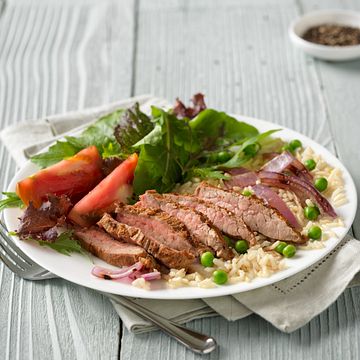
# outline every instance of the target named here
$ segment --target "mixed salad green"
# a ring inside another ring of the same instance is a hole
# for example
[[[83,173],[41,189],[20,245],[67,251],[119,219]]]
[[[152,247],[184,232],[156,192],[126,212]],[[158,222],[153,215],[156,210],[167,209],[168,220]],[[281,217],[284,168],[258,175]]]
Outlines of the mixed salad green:
[[[183,182],[194,177],[226,179],[226,169],[236,168],[243,165],[258,154],[263,145],[273,141],[275,145],[278,140],[267,138],[277,130],[268,131],[260,134],[256,128],[244,122],[239,121],[225,113],[210,109],[205,109],[192,119],[186,117],[179,119],[171,112],[153,106],[151,116],[144,114],[137,103],[132,109],[117,111],[101,118],[87,129],[78,137],[67,136],[64,140],[58,141],[45,152],[35,156],[31,160],[40,167],[44,168],[72,156],[90,145],[95,145],[98,149],[103,158],[116,157],[124,159],[130,154],[136,151],[139,155],[139,160],[136,168],[133,186],[135,195],[140,195],[148,189],[154,189],[160,192],[171,191],[176,184]],[[278,141],[278,148],[283,144]]]
[[[127,159],[134,153],[139,154],[133,180],[134,199],[149,189],[154,189],[161,193],[168,192],[172,190],[176,184],[185,182],[195,177],[203,179],[228,179],[227,170],[245,165],[261,151],[279,151],[284,143],[280,140],[269,137],[278,130],[273,130],[261,133],[254,127],[244,122],[239,121],[225,113],[211,109],[204,109],[194,116],[180,116],[173,110],[166,111],[156,107],[152,107],[151,116],[147,115],[140,110],[139,104],[135,104],[131,109],[120,109],[99,119],[85,130],[78,136],[67,136],[62,140],[58,141],[46,151],[32,157],[31,161],[43,169],[58,163],[63,160],[72,159],[78,153],[92,146],[96,147],[102,159],[116,159],[120,161]],[[66,231],[54,241],[44,241],[40,238],[36,240],[43,246],[48,246],[62,253],[67,255],[71,252],[80,252],[81,248],[78,242],[74,240],[71,232]],[[0,211],[9,207],[22,207],[29,204],[21,201],[18,192],[4,192],[5,197],[0,201]]]

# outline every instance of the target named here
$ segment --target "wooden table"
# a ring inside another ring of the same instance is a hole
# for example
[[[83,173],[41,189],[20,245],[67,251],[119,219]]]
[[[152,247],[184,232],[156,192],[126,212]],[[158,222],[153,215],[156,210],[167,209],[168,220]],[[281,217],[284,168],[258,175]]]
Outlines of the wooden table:
[[[187,99],[197,91],[205,92],[208,106],[265,119],[301,131],[324,145],[343,160],[360,188],[359,118],[360,62],[332,63],[316,61],[291,46],[287,33],[288,24],[299,14],[317,8],[345,8],[360,9],[360,1],[272,0],[217,0],[177,1],[161,0],[55,1],[25,0],[0,3],[0,114],[1,128],[22,120],[98,105],[137,94],[150,93],[173,100],[177,97]],[[93,291],[57,279],[39,283],[23,282],[0,264],[0,358],[7,359],[185,359],[200,358],[159,331],[135,337],[125,329],[107,299]],[[360,359],[360,288],[347,289],[332,306],[301,329],[289,335],[282,333],[260,318],[254,315],[237,322],[228,322],[219,317],[191,322],[189,326],[214,336],[220,344],[219,350],[206,357],[213,359]],[[17,169],[2,146],[1,150],[0,189],[6,187]],[[360,219],[359,214],[352,229],[360,237]]]

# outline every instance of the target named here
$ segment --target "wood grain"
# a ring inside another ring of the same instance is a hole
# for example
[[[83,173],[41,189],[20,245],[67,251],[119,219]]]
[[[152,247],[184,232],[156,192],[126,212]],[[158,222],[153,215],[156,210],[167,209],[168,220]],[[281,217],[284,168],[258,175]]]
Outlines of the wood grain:
[[[77,2],[18,1],[8,3],[0,19],[0,127],[22,120],[36,118],[55,113],[59,113],[88,106],[93,106],[129,96],[131,87],[131,74],[133,23],[133,1],[110,1],[103,3],[93,1]],[[16,277],[0,263],[0,337],[1,359],[103,359],[118,358],[121,328],[119,319],[108,300],[96,292],[59,279],[37,283],[26,282]],[[0,185],[3,190],[15,173],[15,167],[2,145],[0,151],[1,166]]]

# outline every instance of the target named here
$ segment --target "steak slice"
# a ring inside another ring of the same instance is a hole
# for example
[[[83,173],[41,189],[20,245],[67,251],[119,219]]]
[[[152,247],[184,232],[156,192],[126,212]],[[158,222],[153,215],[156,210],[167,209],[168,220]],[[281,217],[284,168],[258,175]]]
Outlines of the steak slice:
[[[223,233],[228,236],[237,239],[245,239],[253,246],[256,242],[255,235],[240,217],[236,216],[233,212],[209,202],[200,199],[194,196],[169,193],[162,196],[167,200],[175,202],[179,204],[193,209],[199,212],[208,218],[209,221]]]
[[[147,209],[140,206],[134,206],[119,204],[118,205],[115,211],[117,214],[116,220],[120,222],[137,228],[141,230],[145,236],[155,238],[160,242],[171,248],[181,251],[186,251],[194,256],[196,255],[196,250],[191,243],[191,237],[185,225],[176,218],[162,211],[154,209]]]
[[[145,269],[151,271],[157,267],[155,260],[142,248],[139,246],[133,245],[126,242],[116,240],[99,228],[95,227],[84,229],[78,229],[74,231],[74,234],[81,244],[83,248],[99,258],[112,265],[121,267],[122,266],[130,266],[139,261],[143,263]]]
[[[193,209],[173,202],[154,191],[147,191],[146,193],[140,196],[140,201],[142,206],[146,206],[161,210],[175,217],[184,223],[195,241],[194,246],[198,247],[202,244],[200,249],[202,253],[206,248],[210,248],[215,251],[217,256],[227,260],[233,258],[234,254],[228,246],[218,229],[213,226],[205,216]]]
[[[195,193],[198,197],[234,212],[238,216],[242,217],[245,223],[249,226],[251,230],[256,231],[270,238],[278,240],[290,241],[296,243],[302,243],[306,241],[297,230],[293,229],[282,215],[276,210],[267,205],[260,199],[255,196],[244,196],[234,191],[215,187],[203,182],[198,187]]]
[[[162,243],[155,237],[144,235],[141,230],[135,227],[120,223],[114,219],[108,214],[104,214],[102,218],[98,223],[103,229],[116,239],[120,241],[125,241],[132,244],[140,246],[166,266],[170,268],[177,268],[175,269],[188,268],[194,261],[194,255],[185,250],[176,250]]]

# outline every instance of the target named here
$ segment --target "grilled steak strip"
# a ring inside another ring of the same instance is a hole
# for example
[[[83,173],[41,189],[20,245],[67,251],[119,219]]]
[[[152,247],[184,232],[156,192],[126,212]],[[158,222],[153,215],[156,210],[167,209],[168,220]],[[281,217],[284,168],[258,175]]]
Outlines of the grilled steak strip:
[[[150,236],[145,236],[140,229],[124,224],[120,223],[114,219],[108,214],[104,214],[102,218],[97,224],[101,227],[113,237],[118,240],[123,241],[140,246],[166,266],[170,268],[177,268],[175,269],[188,268],[194,261],[194,255],[185,250],[180,251],[172,248],[158,241],[157,238]]]
[[[199,212],[208,218],[209,221],[223,233],[228,236],[237,239],[245,239],[253,246],[256,242],[255,235],[240,217],[236,216],[233,212],[209,202],[200,199],[194,196],[169,193],[167,194],[162,194],[165,199],[193,209]],[[154,190],[150,190],[147,192],[151,192]]]
[[[115,210],[117,214],[116,219],[120,222],[137,228],[141,230],[145,236],[155,238],[160,242],[169,247],[181,251],[186,251],[190,253],[196,254],[196,250],[191,243],[191,237],[185,225],[176,218],[162,211],[154,209],[147,209],[140,206],[134,206],[119,204]]]
[[[77,229],[74,233],[84,249],[85,249],[94,255],[108,263],[115,266],[130,266],[137,262],[141,261],[143,264],[145,269],[151,271],[158,266],[155,261],[144,249],[139,246],[134,245],[121,241],[117,241],[101,229],[96,227],[91,228],[83,229]]]
[[[193,209],[176,203],[171,201],[154,191],[149,191],[140,196],[140,201],[143,206],[146,206],[161,210],[175,217],[184,223],[192,236],[198,243],[202,243],[206,247],[210,248],[215,251],[217,256],[227,260],[232,258],[234,255],[226,243],[220,232],[209,221],[205,216]],[[199,246],[199,244],[194,244],[195,246]]]
[[[232,211],[238,216],[242,217],[244,221],[253,231],[257,231],[270,238],[278,240],[290,241],[296,243],[302,243],[307,240],[301,236],[299,232],[294,229],[289,225],[284,217],[276,210],[268,206],[261,200],[255,196],[244,196],[234,191],[215,187],[203,182],[197,187],[195,194],[200,198]]]

